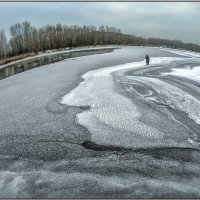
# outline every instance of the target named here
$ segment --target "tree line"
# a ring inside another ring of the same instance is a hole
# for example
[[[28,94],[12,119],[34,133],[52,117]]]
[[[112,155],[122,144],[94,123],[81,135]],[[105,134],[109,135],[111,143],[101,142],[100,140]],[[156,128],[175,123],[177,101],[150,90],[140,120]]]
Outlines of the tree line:
[[[138,37],[134,35],[127,34],[123,34],[120,29],[113,27],[104,26],[102,25],[98,27],[92,25],[88,26],[87,25],[81,26],[77,25],[71,26],[58,24],[56,25],[48,25],[38,28],[29,24],[31,23],[26,21],[22,23],[17,23],[10,26],[9,30],[10,36],[9,41],[7,38],[4,30],[0,30],[0,59],[3,59],[19,55],[30,53],[35,53],[48,50],[78,47],[86,46],[107,45],[126,45],[149,46],[162,46],[172,48],[178,48],[200,52],[200,45],[195,44],[191,43],[184,43],[179,40],[172,40],[156,38],[148,38]]]

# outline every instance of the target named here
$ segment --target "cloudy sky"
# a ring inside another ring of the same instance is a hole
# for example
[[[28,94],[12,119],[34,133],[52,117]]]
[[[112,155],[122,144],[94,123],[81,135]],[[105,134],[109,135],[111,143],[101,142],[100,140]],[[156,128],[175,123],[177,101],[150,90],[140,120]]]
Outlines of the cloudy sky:
[[[72,25],[94,25],[98,26],[101,25],[114,26],[121,29],[122,32],[145,37],[156,37],[181,40],[185,42],[191,42],[200,44],[200,2],[15,2],[0,2],[0,29],[4,29],[7,33],[10,25],[18,22],[29,21],[31,24],[39,27],[47,24],[51,24],[53,25],[58,23]]]

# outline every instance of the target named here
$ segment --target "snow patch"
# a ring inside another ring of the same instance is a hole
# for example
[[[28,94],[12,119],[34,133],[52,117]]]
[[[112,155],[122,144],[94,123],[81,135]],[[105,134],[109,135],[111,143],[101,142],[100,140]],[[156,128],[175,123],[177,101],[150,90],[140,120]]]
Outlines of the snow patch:
[[[174,75],[186,78],[200,83],[200,66],[196,66],[193,68],[175,68],[171,70],[172,71],[166,73],[162,73],[163,76],[168,75]]]
[[[158,140],[163,138],[163,133],[144,123],[139,121],[141,114],[139,108],[128,98],[119,93],[115,87],[115,83],[113,79],[113,74],[123,75],[125,71],[145,66],[145,62],[139,62],[129,63],[96,70],[88,72],[81,77],[85,80],[80,83],[78,87],[62,98],[61,103],[70,106],[74,106],[78,107],[89,106],[89,110],[81,112],[77,116],[78,123],[86,127],[91,132],[93,141],[97,143],[112,145],[119,145],[129,147],[144,146],[144,142],[149,142],[149,140]],[[181,58],[151,58],[151,64],[168,63],[174,60],[181,60]],[[145,67],[150,67],[150,65]]]

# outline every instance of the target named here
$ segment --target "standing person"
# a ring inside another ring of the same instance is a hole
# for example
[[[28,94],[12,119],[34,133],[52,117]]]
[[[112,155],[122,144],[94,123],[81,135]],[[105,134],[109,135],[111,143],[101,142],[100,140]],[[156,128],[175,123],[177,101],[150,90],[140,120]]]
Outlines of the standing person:
[[[147,54],[145,58],[146,60],[146,64],[149,65],[150,58]]]

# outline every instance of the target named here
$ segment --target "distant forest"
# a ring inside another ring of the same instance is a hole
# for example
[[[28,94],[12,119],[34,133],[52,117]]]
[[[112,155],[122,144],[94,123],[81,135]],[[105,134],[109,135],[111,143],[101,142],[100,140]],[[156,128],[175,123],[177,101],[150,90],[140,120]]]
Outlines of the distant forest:
[[[92,25],[90,26],[81,26],[77,25],[71,26],[58,24],[56,25],[47,25],[44,27],[37,28],[33,26],[28,22],[21,23],[17,23],[9,27],[10,37],[8,41],[4,30],[0,30],[0,60],[20,55],[33,53],[42,52],[55,49],[59,50],[65,48],[70,48],[87,46],[106,45],[118,45],[153,46],[160,46],[172,48],[176,48],[200,52],[200,45],[195,44],[191,43],[184,43],[179,40],[172,40],[156,38],[146,38],[140,37],[133,35],[127,34],[123,34],[120,29],[113,27],[104,26],[102,25],[98,27]]]

